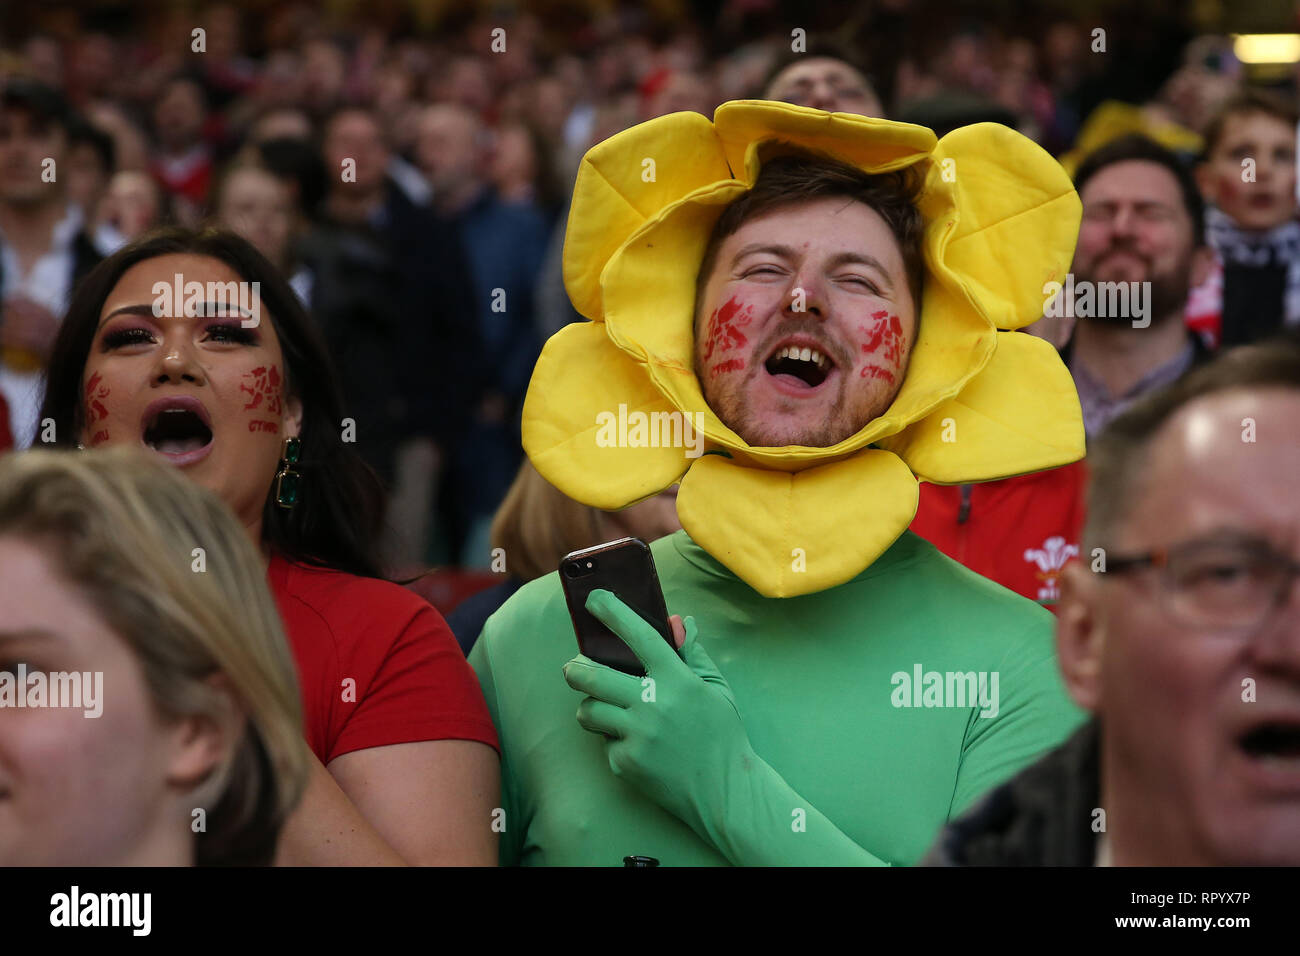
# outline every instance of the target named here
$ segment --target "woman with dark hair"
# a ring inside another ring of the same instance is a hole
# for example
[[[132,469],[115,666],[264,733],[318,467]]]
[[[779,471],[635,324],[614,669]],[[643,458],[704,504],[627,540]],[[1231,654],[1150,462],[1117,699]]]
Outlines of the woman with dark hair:
[[[137,443],[153,450],[226,502],[261,548],[299,672],[308,742],[317,759],[305,798],[283,832],[279,862],[297,864],[430,863],[491,864],[497,856],[490,812],[498,790],[497,740],[477,682],[440,615],[415,595],[381,578],[375,546],[383,515],[383,488],[350,444],[360,424],[345,416],[331,361],[318,333],[284,278],[249,243],[228,232],[166,230],[129,244],[86,276],[69,307],[50,359],[40,438],[66,447]]]

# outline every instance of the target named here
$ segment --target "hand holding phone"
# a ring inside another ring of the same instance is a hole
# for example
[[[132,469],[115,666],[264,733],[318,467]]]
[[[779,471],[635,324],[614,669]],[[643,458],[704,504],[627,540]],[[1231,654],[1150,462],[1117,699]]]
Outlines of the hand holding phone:
[[[624,641],[589,612],[585,605],[590,592],[599,589],[610,591],[651,625],[675,649],[672,629],[649,547],[640,539],[629,537],[567,554],[561,563],[559,572],[580,651],[589,659],[635,676],[645,676],[645,668]]]

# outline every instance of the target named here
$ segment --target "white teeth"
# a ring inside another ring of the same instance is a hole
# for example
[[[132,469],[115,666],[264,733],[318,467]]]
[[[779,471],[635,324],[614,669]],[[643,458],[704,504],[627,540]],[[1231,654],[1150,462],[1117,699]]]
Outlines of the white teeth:
[[[827,357],[815,349],[786,346],[779,350],[775,357],[779,360],[787,357],[795,360],[815,362],[822,370],[828,370],[831,364]]]

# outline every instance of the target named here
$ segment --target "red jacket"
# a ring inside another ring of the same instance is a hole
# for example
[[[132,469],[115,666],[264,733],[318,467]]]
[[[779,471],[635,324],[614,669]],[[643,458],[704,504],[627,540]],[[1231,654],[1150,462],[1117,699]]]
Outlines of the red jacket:
[[[962,565],[1032,600],[1050,607],[1059,597],[1057,578],[1066,561],[1079,554],[1084,514],[1086,472],[1082,461],[1056,469],[980,484],[956,486],[921,485],[918,511],[910,528]]]

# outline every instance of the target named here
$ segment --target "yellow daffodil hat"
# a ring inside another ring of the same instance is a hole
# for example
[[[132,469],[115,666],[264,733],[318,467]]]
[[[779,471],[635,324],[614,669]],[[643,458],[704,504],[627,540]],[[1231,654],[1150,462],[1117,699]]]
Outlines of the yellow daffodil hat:
[[[1084,434],[1079,402],[1070,374],[1048,341],[1014,331],[1042,316],[1045,283],[1065,281],[1081,218],[1078,196],[1058,162],[1025,136],[998,124],[979,124],[957,129],[939,140],[925,127],[766,101],[734,101],[719,106],[712,121],[692,111],[663,116],[623,131],[587,151],[576,180],[563,257],[565,285],[575,308],[591,321],[573,323],[549,338],[536,365],[523,408],[523,447],[540,473],[566,495],[601,510],[619,510],[680,482],[677,507],[682,526],[699,545],[762,595],[783,598],[828,589],[860,574],[905,531],[918,508],[918,481],[951,484],[985,481],[1061,466],[1084,456]],[[926,272],[918,331],[903,384],[889,409],[854,435],[830,447],[747,445],[707,407],[693,368],[696,277],[712,227],[725,206],[752,187],[760,167],[759,147],[771,140],[835,157],[873,174],[918,165]],[[609,441],[611,419],[700,422],[704,444]]]

